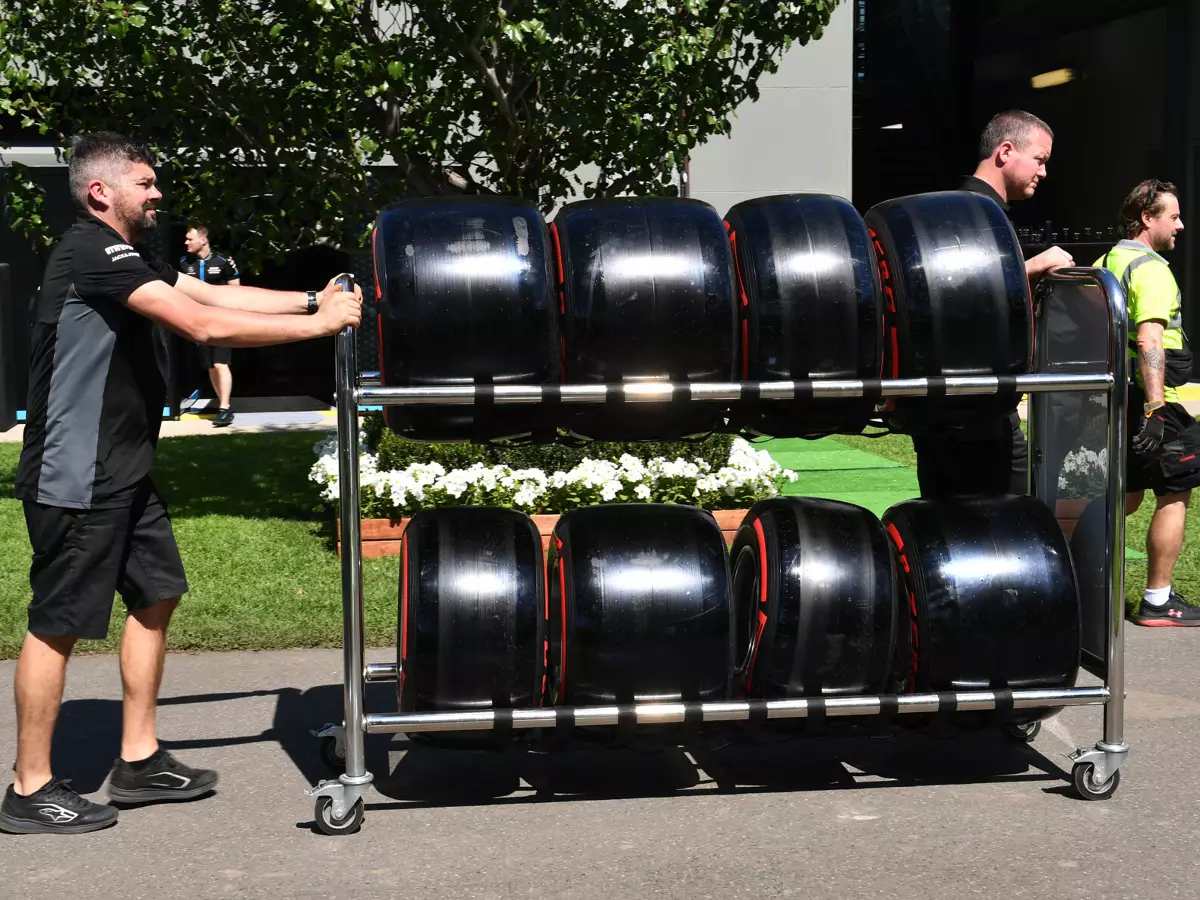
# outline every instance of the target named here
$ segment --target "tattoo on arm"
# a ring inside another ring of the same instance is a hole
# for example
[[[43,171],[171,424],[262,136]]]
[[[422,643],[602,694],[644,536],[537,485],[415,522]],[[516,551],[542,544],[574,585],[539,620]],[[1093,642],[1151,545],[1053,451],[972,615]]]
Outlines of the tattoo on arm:
[[[1165,353],[1159,342],[1153,342],[1148,346],[1144,345],[1139,348],[1139,365],[1146,402],[1164,401],[1165,397]]]

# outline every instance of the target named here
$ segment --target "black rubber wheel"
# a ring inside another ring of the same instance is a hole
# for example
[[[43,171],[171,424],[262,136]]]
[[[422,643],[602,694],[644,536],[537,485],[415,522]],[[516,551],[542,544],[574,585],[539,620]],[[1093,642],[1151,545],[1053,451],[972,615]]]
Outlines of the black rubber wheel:
[[[737,379],[738,316],[732,253],[723,222],[713,206],[695,199],[660,197],[618,197],[569,203],[556,214],[551,230],[561,307],[562,379],[566,384],[656,380],[720,382]],[[610,441],[672,439],[707,434],[724,426],[722,404],[675,401],[654,405],[610,403],[594,407],[564,406],[558,418],[563,427],[578,436]]]
[[[1041,731],[1042,724],[1039,720],[1031,723],[1015,724],[1007,724],[1002,727],[1003,734],[1012,742],[1020,744],[1032,743]]]
[[[898,638],[905,639],[900,659],[907,666],[910,654],[908,616],[901,616],[901,598],[908,602],[886,534],[877,517],[868,510],[838,501],[780,496],[759,502],[750,510],[739,529],[731,551],[736,624],[737,684],[750,698],[766,699],[901,692],[908,676],[895,659]]]
[[[880,288],[875,274],[876,260],[869,231],[860,215],[847,200],[835,196],[807,193],[756,198],[733,206],[726,216],[740,294],[742,380],[760,381],[803,379],[867,379],[880,377],[883,354]],[[780,437],[802,437],[831,432],[862,433],[877,401],[869,398],[832,404],[818,400],[742,405],[733,418],[752,434]]]
[[[344,752],[340,756],[337,752],[337,742],[335,738],[327,736],[320,739],[320,755],[322,760],[329,769],[340,772],[345,770],[345,759]]]
[[[333,816],[332,810],[333,802],[331,797],[323,796],[318,798],[315,805],[314,816],[317,827],[323,834],[334,836],[350,834],[358,831],[363,820],[364,812],[364,802],[359,798],[354,804],[346,817],[340,819]]]
[[[1031,371],[1033,359],[1033,307],[1018,236],[1004,212],[991,199],[962,191],[948,191],[897,198],[876,205],[864,216],[876,248],[878,278],[884,295],[884,377],[909,378],[954,375],[1022,375]],[[893,431],[918,433],[926,427],[950,424],[963,426],[977,414],[983,419],[1009,413],[1017,398],[1013,392],[1001,392],[995,395],[944,398],[932,404],[923,399],[889,400],[886,417]]]
[[[1116,791],[1120,782],[1120,770],[1115,771],[1105,782],[1097,783],[1094,779],[1094,765],[1090,763],[1077,763],[1072,769],[1072,781],[1077,795],[1084,800],[1094,801],[1109,799]]]
[[[558,297],[554,296],[545,223],[537,208],[519,200],[496,196],[446,196],[408,199],[380,211],[372,233],[375,290],[363,289],[377,297],[379,364],[384,386],[441,386],[474,382],[533,385],[559,382],[560,353]],[[506,408],[500,416],[489,406],[386,406],[383,413],[385,424],[402,437],[426,441],[482,441],[541,432],[553,433],[553,411],[542,405]]]
[[[1028,689],[1059,689],[1073,686],[1078,673],[1080,652],[1079,598],[1066,540],[1054,516],[1044,504],[1029,496],[905,501],[891,508],[882,519],[897,552],[906,584],[913,642],[908,669],[913,692],[961,691],[964,684],[1009,691]],[[1010,706],[997,712],[951,712],[957,727],[989,727],[994,724],[1021,725],[1054,716],[1056,709],[1014,709]],[[929,723],[929,717],[903,716],[902,721],[913,726]]]
[[[710,702],[728,699],[732,650],[732,621],[726,544],[711,513],[684,505],[627,503],[586,507],[565,513],[556,524],[549,552],[548,698],[553,705],[576,706],[627,704],[647,702]]]
[[[545,652],[545,581],[542,539],[530,517],[516,510],[485,507],[443,507],[416,512],[405,530],[402,544],[397,635],[398,696],[400,712],[446,712],[495,708],[520,709],[541,706]],[[525,732],[441,732],[427,735],[428,742],[446,746],[500,748],[528,738]]]

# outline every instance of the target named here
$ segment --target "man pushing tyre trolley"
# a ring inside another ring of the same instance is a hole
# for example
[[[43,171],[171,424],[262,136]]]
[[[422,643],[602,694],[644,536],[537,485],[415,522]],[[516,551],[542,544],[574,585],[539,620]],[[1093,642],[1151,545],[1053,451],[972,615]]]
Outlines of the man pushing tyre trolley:
[[[50,749],[69,657],[77,640],[105,638],[116,591],[128,609],[119,653],[124,702],[121,748],[108,782],[111,799],[125,804],[194,799],[214,790],[217,773],[185,765],[157,744],[156,711],[169,619],[188,587],[167,508],[150,478],[166,392],[163,347],[156,347],[155,322],[196,342],[229,347],[256,347],[332,335],[361,321],[361,290],[348,293],[331,281],[322,291],[290,292],[209,284],[181,273],[136,243],[156,225],[157,190],[153,156],[146,147],[110,131],[78,138],[69,156],[69,185],[80,216],[50,255],[33,317],[28,415],[14,492],[22,502],[33,552],[28,628],[15,673],[18,744],[14,780],[0,804],[0,830],[17,833],[78,833],[115,825],[118,809],[87,800],[51,773]]]

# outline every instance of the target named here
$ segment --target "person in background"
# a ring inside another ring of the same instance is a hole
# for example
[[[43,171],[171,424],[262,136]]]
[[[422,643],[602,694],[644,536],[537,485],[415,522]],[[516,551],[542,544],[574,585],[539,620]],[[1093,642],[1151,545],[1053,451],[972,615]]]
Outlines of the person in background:
[[[1027,493],[1028,449],[1015,404],[1012,409],[964,426],[939,428],[913,437],[921,497],[934,498],[973,494],[995,495]],[[1012,110],[996,114],[982,132],[976,170],[962,182],[959,189],[991,198],[1008,215],[1012,204],[1032,197],[1046,174],[1055,136],[1046,122],[1028,112]],[[1057,245],[1027,260],[1024,267],[1031,280],[1058,268],[1075,265],[1071,255]]]
[[[222,285],[240,285],[240,274],[233,259],[215,253],[210,245],[207,226],[193,224],[186,233],[185,244],[186,254],[179,260],[179,270],[209,284]],[[234,415],[231,408],[232,377],[231,366],[232,352],[230,348],[197,344],[202,367],[206,369],[217,399],[217,410],[212,422],[214,427],[226,427],[234,421]]]
[[[1135,624],[1150,626],[1200,626],[1200,608],[1189,605],[1172,587],[1173,569],[1182,549],[1191,490],[1200,484],[1200,426],[1179,402],[1178,388],[1190,380],[1193,358],[1182,326],[1180,289],[1163,254],[1174,249],[1177,234],[1184,229],[1176,186],[1153,178],[1139,183],[1126,198],[1120,213],[1122,239],[1094,265],[1108,268],[1121,282],[1126,294],[1129,323],[1130,382],[1127,472],[1127,515],[1139,509],[1147,489],[1152,489],[1157,500],[1147,537],[1148,568],[1147,581],[1139,614],[1131,618]]]

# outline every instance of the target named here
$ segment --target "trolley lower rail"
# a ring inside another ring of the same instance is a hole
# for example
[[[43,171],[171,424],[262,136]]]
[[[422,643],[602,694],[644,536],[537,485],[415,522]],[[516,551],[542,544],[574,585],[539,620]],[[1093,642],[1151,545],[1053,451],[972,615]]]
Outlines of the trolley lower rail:
[[[1104,704],[1109,698],[1108,688],[1098,687],[1038,690],[947,692],[901,695],[862,696],[699,703],[668,703],[449,712],[377,713],[364,715],[361,728],[367,733],[414,733],[448,731],[487,731],[503,728],[524,730],[574,726],[615,726],[620,724],[653,725],[795,719],[818,715],[841,717],[984,711],[1000,708],[1023,709]]]

